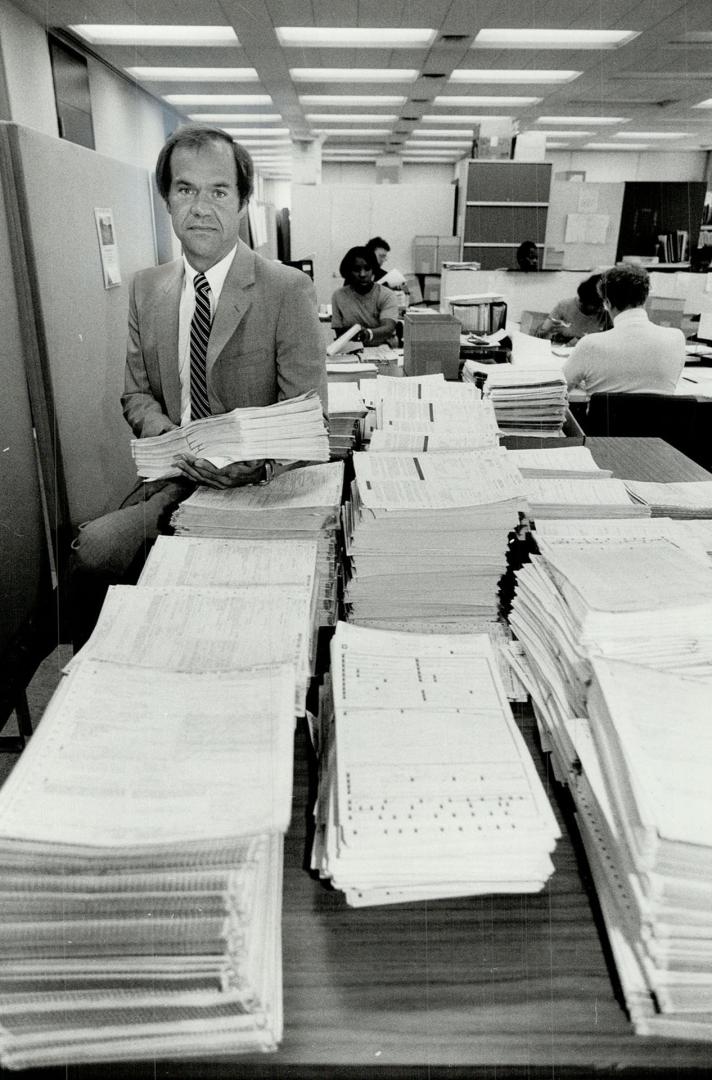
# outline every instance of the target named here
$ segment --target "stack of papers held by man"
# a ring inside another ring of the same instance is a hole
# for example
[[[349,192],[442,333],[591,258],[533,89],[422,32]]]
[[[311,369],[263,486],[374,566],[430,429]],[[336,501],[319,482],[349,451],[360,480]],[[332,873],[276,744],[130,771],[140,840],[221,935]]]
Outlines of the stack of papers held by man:
[[[170,672],[87,660],[62,681],[32,739],[0,792],[0,899],[5,914],[0,927],[0,1062],[9,1068],[191,1057],[275,1049],[282,1035],[281,941],[280,922],[283,839],[290,818],[293,735],[294,672],[291,665],[215,674]]]
[[[343,461],[288,470],[275,477],[270,484],[220,490],[201,486],[179,506],[171,520],[177,535],[250,540],[286,539],[316,540],[318,551],[319,600],[318,619],[321,624],[333,624],[336,615],[337,533],[344,474]]]
[[[327,461],[329,457],[328,439],[321,403],[317,393],[311,392],[264,407],[237,408],[229,412],[196,420],[158,436],[131,440],[131,448],[139,477],[151,479],[180,475],[173,465],[177,455],[182,454],[197,458],[206,458],[218,467],[240,461],[267,459],[286,461]]]
[[[349,579],[344,593],[350,620],[371,625],[409,624],[412,629],[473,630],[497,618],[497,582],[504,569],[508,533],[525,507],[522,479],[501,447],[487,450],[451,453],[362,453],[354,455],[356,480],[343,514]]]
[[[334,720],[324,719],[317,818],[313,863],[355,906],[488,893],[540,891],[553,869],[550,856],[560,832],[527,748],[511,714],[487,635],[422,635],[387,633],[339,623],[331,645]]]

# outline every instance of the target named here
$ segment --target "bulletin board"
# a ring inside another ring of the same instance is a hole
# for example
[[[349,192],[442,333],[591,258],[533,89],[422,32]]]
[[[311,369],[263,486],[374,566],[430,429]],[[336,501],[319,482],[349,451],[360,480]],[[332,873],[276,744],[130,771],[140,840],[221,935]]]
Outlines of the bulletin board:
[[[553,180],[551,185],[549,211],[547,221],[543,269],[584,271],[614,264],[623,202],[624,183],[596,183]]]

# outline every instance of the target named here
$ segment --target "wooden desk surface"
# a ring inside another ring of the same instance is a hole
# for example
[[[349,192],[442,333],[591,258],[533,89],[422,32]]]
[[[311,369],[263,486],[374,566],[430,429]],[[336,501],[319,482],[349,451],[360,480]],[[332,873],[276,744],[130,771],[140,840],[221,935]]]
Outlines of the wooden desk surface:
[[[634,437],[586,436],[585,443],[599,467],[612,470],[615,477],[620,479],[661,482],[712,480],[712,474],[678,450],[660,438]]]

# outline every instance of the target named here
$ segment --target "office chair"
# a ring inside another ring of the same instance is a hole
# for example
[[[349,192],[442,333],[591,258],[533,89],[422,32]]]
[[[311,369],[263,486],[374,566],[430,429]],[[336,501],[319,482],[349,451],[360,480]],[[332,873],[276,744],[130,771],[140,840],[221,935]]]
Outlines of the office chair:
[[[656,437],[661,438],[704,467],[709,467],[712,453],[709,447],[709,422],[711,402],[702,402],[693,397],[660,394],[628,393],[593,393],[583,416],[578,419],[586,435]]]

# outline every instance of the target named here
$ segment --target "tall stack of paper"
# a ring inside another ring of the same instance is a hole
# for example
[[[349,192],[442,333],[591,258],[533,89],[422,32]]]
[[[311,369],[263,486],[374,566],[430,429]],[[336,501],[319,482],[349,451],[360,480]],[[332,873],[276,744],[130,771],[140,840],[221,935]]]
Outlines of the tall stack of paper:
[[[350,620],[371,625],[428,630],[476,630],[497,617],[496,583],[504,570],[508,531],[526,505],[522,493],[523,481],[502,448],[487,450],[439,454],[361,453],[354,455],[356,479],[352,489],[352,501],[344,507],[344,527],[350,577],[344,593]]]
[[[86,660],[106,661],[127,668],[157,669],[166,672],[223,675],[240,669],[275,663],[291,663],[295,670],[294,715],[304,714],[307,683],[312,673],[315,650],[315,595],[312,581],[293,585],[275,584],[224,587],[162,586],[111,586],[96,625],[87,643],[66,666],[71,670]]]
[[[593,680],[588,697],[590,733],[575,732],[582,769],[574,785],[579,822],[611,941],[626,1002],[636,1031],[691,1038],[712,1038],[712,736],[710,732],[710,683],[607,659],[592,658]]]
[[[560,436],[565,416],[568,398],[566,381],[560,371],[534,370],[502,364],[491,366],[484,385],[484,396],[492,401],[500,429],[511,434],[537,434],[541,436]],[[474,374],[466,375],[468,368],[467,360],[463,372],[463,381],[474,381]]]
[[[370,447],[371,451],[394,450],[432,451],[467,450],[498,446],[499,434],[493,408],[490,403],[482,401],[476,389],[446,382],[440,374],[402,379],[383,377],[377,379],[374,391],[376,429],[371,434]]]
[[[335,382],[329,384],[329,447],[332,460],[341,459],[360,445],[362,420],[367,415],[367,408],[357,382]]]
[[[295,469],[281,473],[268,485],[219,490],[200,487],[178,507],[171,520],[177,535],[225,538],[241,538],[246,540],[281,539],[316,540],[318,547],[319,602],[318,617],[321,624],[334,623],[336,610],[337,543],[336,538],[343,484],[344,466],[341,461]]]
[[[149,480],[178,474],[173,462],[179,453],[198,458],[206,458],[219,467],[232,462],[263,459],[286,461],[329,461],[328,437],[318,394],[311,392],[264,407],[239,408],[226,413],[193,421],[159,436],[131,440],[131,449],[139,476]]]
[[[626,487],[634,499],[650,509],[652,516],[664,516],[672,518],[703,519],[712,518],[712,481],[669,482],[665,483],[630,481],[625,481]]]
[[[349,904],[363,905],[486,893],[539,891],[553,871],[550,858],[559,830],[524,740],[514,722],[487,636],[425,636],[372,631],[339,623],[332,644],[333,725],[326,724],[313,865],[345,892]]]
[[[289,822],[291,802],[294,678],[291,665],[215,674],[189,674],[86,660],[61,683],[37,731],[0,792],[0,898],[5,916],[0,925],[0,1062],[14,1068],[136,1059],[179,1058],[274,1049],[282,1034],[281,945],[280,922],[283,833]]]

